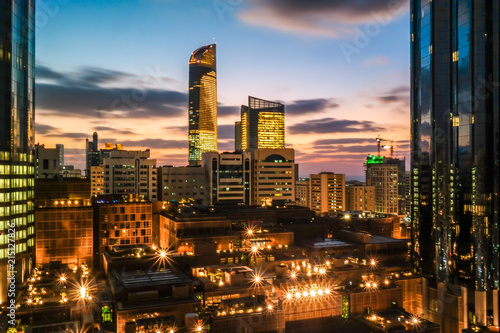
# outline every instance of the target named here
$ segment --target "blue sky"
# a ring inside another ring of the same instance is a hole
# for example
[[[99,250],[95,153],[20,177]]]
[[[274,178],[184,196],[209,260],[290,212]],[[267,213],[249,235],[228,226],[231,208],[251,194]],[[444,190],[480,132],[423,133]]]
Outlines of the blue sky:
[[[246,103],[248,95],[283,102],[286,106],[286,145],[295,149],[301,175],[323,171],[332,171],[359,178],[363,173],[362,162],[367,153],[376,153],[375,138],[378,134],[401,145],[395,148],[397,157],[408,154],[409,126],[409,23],[408,2],[396,0],[362,0],[350,1],[328,0],[136,0],[83,1],[69,0],[37,0],[37,36],[36,44],[37,80],[36,101],[37,141],[51,147],[57,143],[64,143],[66,150],[66,162],[83,168],[85,139],[97,130],[102,142],[124,143],[125,149],[141,149],[150,148],[159,165],[185,165],[187,161],[187,99],[188,61],[190,53],[201,45],[217,42],[219,122],[219,150],[233,149],[233,123],[239,119],[239,106]]]

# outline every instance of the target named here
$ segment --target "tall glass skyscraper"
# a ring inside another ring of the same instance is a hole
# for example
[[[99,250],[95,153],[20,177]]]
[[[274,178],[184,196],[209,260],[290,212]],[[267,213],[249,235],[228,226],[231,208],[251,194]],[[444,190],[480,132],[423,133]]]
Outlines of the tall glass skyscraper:
[[[217,151],[217,90],[216,67],[216,44],[211,44],[200,48],[194,51],[191,56],[189,62],[189,124],[188,129],[189,133],[188,137],[189,145],[189,165],[201,165],[202,155],[205,152],[213,152]]]
[[[4,305],[7,301],[10,271],[16,271],[15,277],[18,282],[22,282],[29,271],[34,260],[31,255],[34,244],[34,144],[34,54],[35,50],[34,15],[35,0],[7,0],[0,2],[0,186],[0,300]]]
[[[463,309],[465,328],[472,324],[485,325],[498,320],[499,258],[500,244],[499,239],[500,145],[500,93],[499,50],[500,13],[498,0],[411,0],[411,23],[412,111],[411,115],[412,145],[412,260],[415,271],[429,278],[429,283],[444,286],[450,290],[457,285],[466,304]],[[437,307],[428,311],[440,311]]]
[[[241,134],[241,150],[245,151],[246,149],[255,148],[268,148],[279,149],[285,147],[285,108],[283,104],[276,102],[269,101],[250,96],[248,98],[248,106],[241,105],[241,123],[236,125],[238,127],[237,132]],[[239,150],[240,146],[235,148]]]

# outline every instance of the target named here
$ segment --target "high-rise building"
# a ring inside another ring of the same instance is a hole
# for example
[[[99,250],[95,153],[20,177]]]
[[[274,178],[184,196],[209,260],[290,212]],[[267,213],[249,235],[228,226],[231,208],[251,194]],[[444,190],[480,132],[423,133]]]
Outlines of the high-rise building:
[[[110,151],[110,158],[103,158],[104,180],[104,195],[138,195],[149,201],[158,201],[157,190],[157,180],[156,159],[150,159],[150,150],[143,151],[115,150]]]
[[[380,156],[368,155],[365,163],[366,171],[366,185],[375,187],[375,212],[383,214],[403,214],[405,207],[405,160]]]
[[[9,0],[0,2],[0,191],[0,249],[0,302],[7,304],[8,300],[9,276],[14,275],[18,283],[22,283],[33,265],[32,255],[34,244],[34,176],[35,172],[34,141],[35,130],[34,117],[34,70],[35,62],[34,58],[35,46],[35,2],[27,0]]]
[[[412,263],[415,271],[427,276],[428,289],[438,290],[437,297],[423,289],[425,295],[423,314],[442,325],[443,332],[458,332],[463,327],[499,325],[498,290],[500,286],[500,243],[499,226],[500,160],[499,156],[500,110],[498,83],[500,79],[500,38],[500,1],[444,0],[411,0],[411,63],[412,91],[411,120],[412,142],[411,164],[412,190]],[[462,301],[457,304],[449,302],[454,297]]]
[[[242,150],[242,130],[241,121],[237,121],[236,123],[235,121],[235,130],[234,134],[235,142],[235,151],[237,152],[241,152]]]
[[[366,211],[375,212],[375,186],[354,185],[346,186],[346,211]]]
[[[206,189],[205,193],[207,198],[207,203],[211,205],[218,203],[250,204],[251,192],[251,156],[249,152],[241,153],[233,153],[225,152],[223,153],[211,152],[203,154],[203,165],[206,172]]]
[[[158,167],[158,192],[160,201],[171,202],[181,202],[201,204],[206,204],[205,189],[205,169],[199,166],[184,166],[180,167],[168,166]]]
[[[310,205],[311,210],[315,211],[318,215],[335,215],[346,210],[345,203],[346,198],[345,193],[345,174],[336,174],[332,172],[323,172],[318,174],[311,174],[309,179]]]
[[[90,171],[92,166],[97,166],[101,164],[102,164],[102,159],[98,146],[98,136],[97,132],[94,132],[92,141],[89,141],[87,137],[86,142],[86,165],[85,174],[88,179],[90,176]]]
[[[201,165],[202,155],[205,152],[212,152],[217,151],[217,90],[216,67],[216,44],[211,44],[199,48],[192,53],[189,62],[189,123],[188,127],[189,155],[189,165]]]
[[[411,210],[411,171],[405,171],[405,208],[404,213],[407,215],[409,215]]]
[[[276,102],[269,101],[250,96],[248,98],[248,106],[241,105],[241,120],[240,125],[241,139],[240,141],[242,150],[264,148],[280,149],[285,147],[285,108],[283,104]]]
[[[262,205],[267,205],[276,202],[285,204],[294,202],[295,198],[295,154],[294,149],[286,148],[278,149],[262,148],[260,149],[251,149],[252,164],[251,191],[251,204]]]

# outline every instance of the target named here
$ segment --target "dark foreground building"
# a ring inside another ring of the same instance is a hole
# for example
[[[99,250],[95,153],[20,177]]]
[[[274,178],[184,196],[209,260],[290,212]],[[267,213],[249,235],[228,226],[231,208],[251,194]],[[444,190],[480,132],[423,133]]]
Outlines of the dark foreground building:
[[[482,326],[499,325],[498,295],[499,283],[499,174],[500,152],[499,148],[500,104],[499,40],[500,18],[499,1],[469,0],[411,0],[412,95],[412,180],[412,258],[415,271],[427,277],[422,289],[423,315],[441,324],[445,332],[456,332],[473,325]]]
[[[34,109],[33,105],[34,97],[34,49],[35,37],[34,28],[35,22],[34,1],[22,0],[8,0],[0,2],[0,236],[4,241],[0,242],[0,303],[7,304],[7,299],[10,271],[18,271],[15,275],[18,282],[22,281],[31,268],[32,260],[31,254],[34,246],[34,204],[33,200],[34,190]]]

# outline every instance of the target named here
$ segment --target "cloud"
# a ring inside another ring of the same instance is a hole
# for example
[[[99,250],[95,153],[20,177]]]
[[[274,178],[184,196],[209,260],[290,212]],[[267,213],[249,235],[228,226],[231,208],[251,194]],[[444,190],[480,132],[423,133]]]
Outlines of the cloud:
[[[250,0],[251,6],[244,9],[239,15],[240,19],[249,24],[266,27],[285,32],[319,37],[336,38],[346,34],[352,34],[355,25],[379,20],[385,22],[393,20],[404,12],[408,5],[408,0],[355,0],[351,1],[341,0],[276,0],[270,1]]]
[[[339,105],[334,99],[330,98],[318,98],[314,99],[295,100],[288,102],[278,101],[285,105],[285,115],[300,115],[304,114],[313,113],[325,112],[331,109],[339,107]],[[230,116],[236,119],[237,122],[240,118],[241,107],[237,106],[226,106],[219,104],[218,107],[218,117],[228,117]]]
[[[235,129],[235,125],[233,124],[234,125],[228,124],[230,125],[218,125],[218,140],[225,140],[234,139]]]
[[[105,126],[98,126],[94,128],[94,131],[99,132],[111,132],[120,134],[125,135],[133,135],[137,134],[130,129],[117,129]]]
[[[84,139],[88,137],[89,136],[88,133],[70,133],[67,132],[63,133],[54,133],[46,134],[43,136],[48,137],[65,138],[80,139]]]
[[[57,128],[49,125],[41,124],[37,123],[35,127],[35,132],[37,135],[41,135],[45,137],[61,138],[82,139],[87,138],[89,135],[86,133],[72,132],[62,132],[60,128]]]
[[[404,105],[409,105],[410,101],[410,89],[408,86],[404,85],[404,86],[397,87],[391,90],[385,94],[377,97],[378,101],[379,101],[385,104],[392,103],[396,103],[400,102],[406,104]]]
[[[321,119],[316,119],[293,125],[287,128],[291,134],[312,134],[316,133],[320,134],[325,133],[344,133],[364,131],[369,131],[373,132],[386,130],[384,128],[374,122],[368,121],[344,120],[332,118],[325,118]]]
[[[96,118],[94,117],[104,118],[125,117],[130,118],[167,117],[177,117],[186,113],[188,98],[186,93],[158,88],[137,87],[138,77],[131,74],[99,68],[85,67],[72,74],[70,79],[68,75],[40,65],[37,70],[40,74],[41,83],[38,79],[36,85],[37,93],[36,106],[40,113],[65,117]],[[117,87],[103,86],[102,83],[128,84],[130,87]]]
[[[50,132],[58,131],[58,129],[52,126],[38,123],[37,122],[35,128],[36,134],[43,134],[41,135],[52,133]]]
[[[125,150],[131,147],[138,147],[142,149],[170,149],[187,148],[188,144],[187,140],[175,140],[153,139],[143,139],[139,140],[124,140],[114,141],[115,142],[123,144]]]
[[[321,147],[334,145],[343,144],[358,144],[370,142],[375,142],[375,138],[339,138],[335,139],[329,139],[317,140],[312,143],[316,147]]]
[[[240,110],[241,110],[240,106],[228,106],[222,105],[218,102],[217,112],[218,118],[227,117],[229,116],[234,117],[238,119],[240,116]]]
[[[326,146],[318,147],[314,147],[316,152],[328,152],[328,155],[338,153],[347,154],[363,154],[365,155],[369,153],[373,153],[377,151],[377,147],[375,143],[371,145],[354,145],[350,146],[340,145],[336,145],[325,147]]]
[[[391,59],[389,57],[383,56],[378,56],[373,58],[365,59],[361,64],[361,66],[365,67],[378,66],[384,66],[390,63]]]
[[[324,112],[330,109],[336,108],[340,105],[332,99],[317,98],[317,99],[296,100],[289,103],[285,104],[285,113],[288,115],[298,115],[310,113],[315,113]]]

